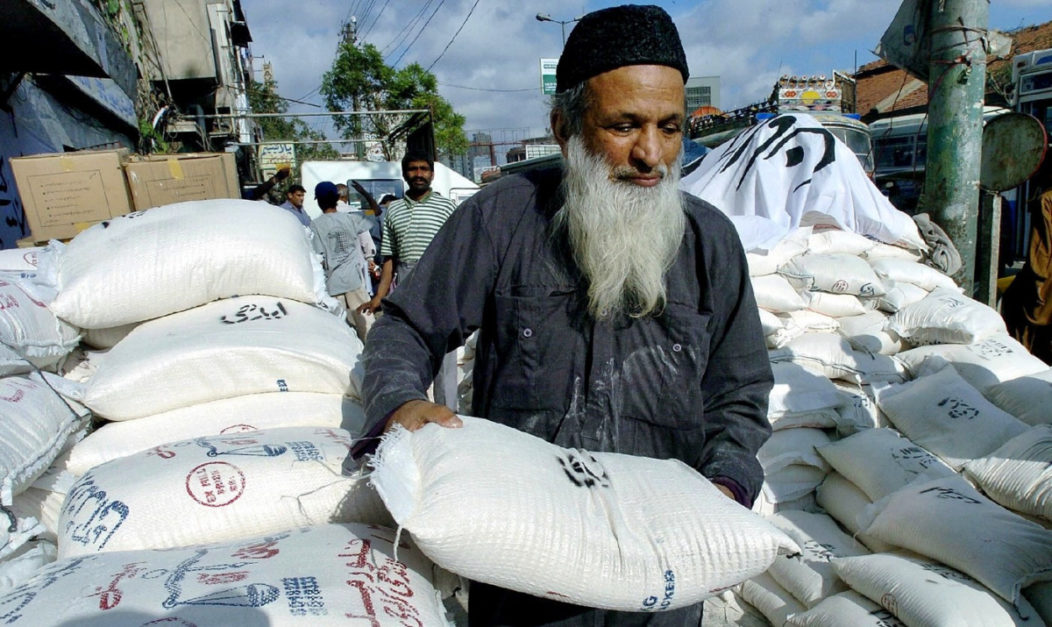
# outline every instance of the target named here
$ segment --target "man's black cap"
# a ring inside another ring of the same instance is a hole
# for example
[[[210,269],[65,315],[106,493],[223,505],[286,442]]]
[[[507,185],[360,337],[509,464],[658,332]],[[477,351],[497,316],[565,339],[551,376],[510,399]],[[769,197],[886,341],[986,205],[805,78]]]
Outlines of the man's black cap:
[[[595,11],[582,17],[569,36],[557,66],[557,91],[561,92],[599,74],[628,65],[664,65],[679,70],[685,83],[689,76],[686,58],[678,32],[670,17],[662,8],[652,5],[624,5]]]

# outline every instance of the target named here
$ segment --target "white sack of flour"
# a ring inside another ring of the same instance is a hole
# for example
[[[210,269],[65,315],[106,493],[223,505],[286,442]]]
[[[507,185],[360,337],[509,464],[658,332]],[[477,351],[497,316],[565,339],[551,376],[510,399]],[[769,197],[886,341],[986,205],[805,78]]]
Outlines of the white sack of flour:
[[[291,529],[180,549],[120,551],[62,559],[44,567],[0,599],[0,622],[17,626],[102,625],[121,627],[132,625],[254,627],[265,625],[298,625],[313,627],[355,625],[448,625],[434,581],[434,567],[403,534],[400,540],[393,529],[355,524],[327,524],[307,528]]]
[[[83,231],[67,245],[59,247],[52,261],[58,295],[50,307],[58,316],[81,328],[108,328],[163,316],[234,295],[264,295],[310,303],[324,302],[328,296],[317,291],[314,266],[320,266],[312,252],[308,233],[289,212],[265,203],[228,199],[182,202],[106,220]]]
[[[925,474],[929,476],[949,476],[955,472],[929,452],[892,429],[868,429],[834,442],[818,446],[817,451],[832,467],[864,492],[871,501],[878,500]]]
[[[172,442],[204,436],[223,435],[285,427],[336,427],[348,431],[352,438],[358,437],[364,424],[364,414],[359,402],[343,395],[302,392],[273,392],[229,398],[185,407],[137,419],[104,424],[74,446],[70,452],[66,468],[78,476],[103,463]]]
[[[113,551],[169,548],[224,541],[297,527],[335,522],[386,523],[389,518],[362,474],[343,471],[350,444],[349,434],[338,429],[297,427],[201,438],[172,443],[94,467],[73,485],[63,505],[59,522],[59,554],[61,558]]]
[[[254,296],[244,296],[215,302],[141,324],[100,360],[95,374],[87,381],[82,401],[97,414],[111,420],[130,420],[220,399],[272,392],[302,392],[356,396],[351,375],[359,360],[363,346],[347,323],[325,311],[296,301]]]
[[[630,611],[662,611],[691,605],[765,571],[777,555],[800,550],[784,533],[719,492],[708,480],[680,461],[566,449],[517,430],[482,419],[465,417],[463,428],[449,429],[430,424],[412,433],[398,427],[384,437],[372,462],[371,481],[399,525],[410,533],[423,552],[445,569],[471,579],[539,596],[593,607]]]
[[[1021,588],[1037,582],[1052,580],[1052,531],[1009,511],[981,494],[959,475],[928,480],[920,479],[876,502],[862,514],[860,522],[866,532],[884,541],[936,560],[970,576],[1012,604],[1019,602]]]
[[[768,520],[792,538],[803,549],[800,555],[778,557],[768,571],[771,577],[807,607],[813,607],[824,598],[847,589],[835,574],[830,563],[831,558],[869,554],[868,549],[842,531],[834,520],[827,515],[798,511],[784,511],[770,516]]]
[[[1010,440],[987,456],[970,461],[965,467],[966,473],[993,500],[1013,510],[1052,522],[1052,424],[1035,426]]]
[[[984,398],[982,394],[961,377],[953,366],[948,365],[940,370],[903,384],[875,388],[877,403],[898,429],[913,442],[938,456],[957,471],[969,460],[984,456],[1027,429],[1027,425],[999,409]]]
[[[892,612],[906,624],[927,627],[1003,627],[1037,625],[1041,621],[1029,603],[1021,599],[1019,610],[966,575],[933,560],[907,552],[833,558],[832,565],[837,575],[853,589]]]
[[[994,384],[982,390],[987,399],[1008,413],[1031,425],[1052,424],[1052,367],[1046,370]]]

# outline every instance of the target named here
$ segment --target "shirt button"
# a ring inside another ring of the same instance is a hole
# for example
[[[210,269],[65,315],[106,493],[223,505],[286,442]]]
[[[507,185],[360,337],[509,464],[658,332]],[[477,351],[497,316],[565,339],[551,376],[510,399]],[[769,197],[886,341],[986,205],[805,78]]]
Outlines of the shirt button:
[[[681,344],[678,343],[674,343],[672,347],[673,352],[681,352],[682,348]]]
[[[524,328],[522,331],[522,335],[524,338],[528,338],[532,337],[534,331],[530,328]]]

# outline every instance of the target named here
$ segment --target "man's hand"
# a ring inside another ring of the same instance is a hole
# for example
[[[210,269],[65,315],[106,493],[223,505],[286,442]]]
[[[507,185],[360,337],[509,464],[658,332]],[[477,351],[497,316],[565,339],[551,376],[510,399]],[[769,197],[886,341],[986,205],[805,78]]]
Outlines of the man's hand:
[[[379,298],[374,297],[369,301],[358,307],[357,310],[358,313],[369,314],[375,313],[376,311],[380,309],[380,302],[381,302]]]
[[[713,485],[722,493],[726,496],[732,500],[736,501],[734,496],[730,489],[725,486],[720,484],[714,483]]]
[[[395,424],[399,424],[410,431],[414,431],[429,423],[436,423],[447,428],[458,428],[463,426],[461,419],[454,414],[448,407],[421,400],[412,400],[403,404],[392,414],[384,428],[384,432],[389,431]]]
[[[277,170],[274,176],[275,180],[279,182],[289,177],[291,173],[291,166],[286,166]]]

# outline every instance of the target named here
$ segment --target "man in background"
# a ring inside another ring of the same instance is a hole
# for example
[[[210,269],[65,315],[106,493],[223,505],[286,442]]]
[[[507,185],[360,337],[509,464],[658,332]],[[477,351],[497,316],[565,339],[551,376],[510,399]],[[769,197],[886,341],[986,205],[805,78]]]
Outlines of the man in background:
[[[380,280],[373,298],[359,309],[364,313],[374,313],[396,282],[399,286],[406,281],[439,230],[455,210],[455,205],[430,187],[434,177],[434,160],[428,156],[417,153],[409,153],[402,160],[402,173],[408,189],[404,198],[391,202],[382,221],[381,255],[383,262]],[[434,381],[433,396],[435,402],[455,410],[457,401],[457,376],[455,346],[452,351],[444,356]]]
[[[296,217],[303,226],[310,227],[311,220],[309,216],[303,208],[303,202],[305,198],[305,188],[301,185],[295,184],[290,186],[286,193],[286,201],[279,207],[288,211]]]
[[[373,321],[373,315],[360,310],[361,305],[370,300],[367,288],[369,280],[367,259],[371,258],[375,252],[369,230],[371,224],[359,214],[337,212],[338,193],[337,186],[330,182],[320,182],[315,189],[315,197],[323,213],[311,222],[310,227],[313,235],[312,242],[314,250],[323,256],[323,264],[326,274],[326,286],[329,294],[343,303],[347,310],[348,322],[355,328],[359,338],[364,341]]]

